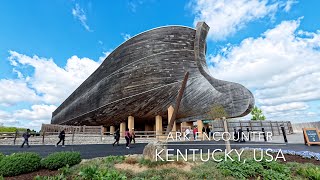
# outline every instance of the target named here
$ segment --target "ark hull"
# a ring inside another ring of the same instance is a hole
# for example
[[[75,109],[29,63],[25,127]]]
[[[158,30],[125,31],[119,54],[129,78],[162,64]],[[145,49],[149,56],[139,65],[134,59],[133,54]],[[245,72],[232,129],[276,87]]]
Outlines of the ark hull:
[[[154,29],[140,34],[130,39],[121,45],[110,54],[93,74],[82,83],[52,114],[52,124],[85,125],[116,125],[126,120],[129,115],[134,116],[136,121],[144,122],[153,119],[158,114],[167,119],[167,110],[170,105],[174,105],[180,87],[186,71],[189,71],[189,77],[177,116],[177,121],[185,121],[205,119],[207,113],[212,106],[217,105],[222,105],[227,113],[229,117],[236,117],[243,116],[249,113],[254,104],[254,99],[251,92],[240,84],[218,80],[209,75],[205,59],[206,43],[206,37],[209,27],[204,23],[199,22],[196,29],[179,26],[171,26]]]

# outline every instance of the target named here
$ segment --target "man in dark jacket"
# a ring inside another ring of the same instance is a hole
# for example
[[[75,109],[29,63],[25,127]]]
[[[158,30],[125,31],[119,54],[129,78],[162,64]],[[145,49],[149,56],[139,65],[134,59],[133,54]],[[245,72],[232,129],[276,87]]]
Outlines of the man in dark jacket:
[[[210,139],[210,134],[211,130],[210,130],[209,126],[207,126],[206,131],[206,133]]]
[[[27,147],[31,147],[30,146],[28,142],[28,138],[32,135],[30,133],[30,129],[27,129],[27,133],[26,131],[23,135],[24,141],[22,145],[21,146],[22,149],[25,143],[27,144]]]
[[[59,140],[60,138],[59,142],[55,145],[57,147],[62,140],[62,147],[65,147],[64,142],[65,144],[65,130],[63,129],[59,134]]]
[[[113,146],[117,143],[118,147],[119,145],[120,136],[120,132],[119,127],[114,134],[115,143],[114,141]]]

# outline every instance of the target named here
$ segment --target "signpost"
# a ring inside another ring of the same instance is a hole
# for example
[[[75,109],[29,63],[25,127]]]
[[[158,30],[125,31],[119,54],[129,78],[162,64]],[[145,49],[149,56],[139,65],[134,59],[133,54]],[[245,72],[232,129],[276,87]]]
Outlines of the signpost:
[[[320,145],[320,139],[319,130],[316,128],[304,128],[302,129],[303,131],[305,144],[307,144],[309,146],[313,144],[317,144]]]

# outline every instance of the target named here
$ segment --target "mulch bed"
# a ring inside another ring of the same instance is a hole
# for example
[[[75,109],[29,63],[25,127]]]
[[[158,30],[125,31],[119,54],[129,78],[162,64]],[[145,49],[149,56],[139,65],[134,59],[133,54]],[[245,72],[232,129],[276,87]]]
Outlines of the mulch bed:
[[[5,177],[5,180],[33,180],[37,175],[42,176],[54,176],[58,174],[59,174],[58,170],[53,171],[45,169],[42,169],[40,170],[26,174],[24,174],[12,177]]]
[[[304,164],[305,163],[309,163],[320,166],[320,161],[317,160],[313,158],[311,159],[304,158],[300,156],[292,155],[284,155],[284,156],[286,160],[285,162],[280,159],[278,160],[284,163],[293,162],[295,162]]]

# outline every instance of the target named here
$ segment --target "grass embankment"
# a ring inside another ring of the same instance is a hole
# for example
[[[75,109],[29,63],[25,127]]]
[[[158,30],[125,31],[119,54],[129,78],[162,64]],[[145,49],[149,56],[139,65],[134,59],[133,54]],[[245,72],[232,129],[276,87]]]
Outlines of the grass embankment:
[[[8,127],[0,126],[0,132],[16,132],[18,129],[18,131],[22,131],[22,132],[27,130],[24,128],[10,127]]]

